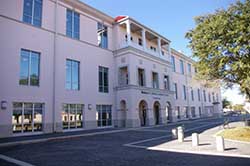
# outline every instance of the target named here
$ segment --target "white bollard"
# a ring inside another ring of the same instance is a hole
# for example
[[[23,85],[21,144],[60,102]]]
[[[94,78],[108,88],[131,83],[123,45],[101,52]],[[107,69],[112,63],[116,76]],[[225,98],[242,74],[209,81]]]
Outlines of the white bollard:
[[[225,149],[224,138],[221,136],[216,136],[216,145],[217,151],[224,151]]]
[[[177,138],[177,129],[175,128],[173,129],[172,130],[172,138],[175,139]]]
[[[192,136],[192,146],[199,146],[199,135],[197,133],[193,133]]]
[[[178,141],[180,142],[184,142],[184,132],[182,127],[179,127],[177,128],[178,132]]]

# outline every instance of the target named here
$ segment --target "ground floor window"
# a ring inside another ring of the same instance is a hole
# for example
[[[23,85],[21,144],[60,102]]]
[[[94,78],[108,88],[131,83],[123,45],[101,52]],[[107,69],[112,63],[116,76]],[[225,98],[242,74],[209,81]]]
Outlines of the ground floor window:
[[[63,129],[71,129],[82,128],[83,126],[83,105],[81,104],[64,104],[63,106],[62,117]]]
[[[111,107],[113,106],[110,105],[97,105],[96,108],[96,112],[97,110],[96,114],[97,126],[100,127],[111,126],[112,124],[112,111]]]
[[[178,106],[174,107],[176,108],[176,113],[177,119],[180,119],[180,107]]]
[[[184,108],[184,112],[185,118],[189,118],[188,109],[188,107],[184,107],[183,110]]]
[[[42,103],[28,103],[16,102],[14,103],[13,104],[12,125],[13,134],[14,133],[22,133],[33,132],[42,131],[43,123],[42,125],[43,119],[43,117],[44,107]]]
[[[195,111],[195,107],[191,107],[191,113],[192,117],[196,117]]]

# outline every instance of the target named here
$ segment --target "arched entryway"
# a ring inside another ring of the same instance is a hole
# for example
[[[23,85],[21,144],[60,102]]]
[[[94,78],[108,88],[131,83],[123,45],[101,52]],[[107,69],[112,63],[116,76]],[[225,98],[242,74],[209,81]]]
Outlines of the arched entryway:
[[[161,109],[160,104],[157,100],[156,103],[155,101],[153,106],[154,114],[154,124],[156,125],[160,124],[160,107]]]
[[[172,103],[168,102],[166,104],[166,114],[168,122],[171,122],[172,120],[171,108],[171,104]]]
[[[141,126],[145,126],[147,123],[147,112],[148,106],[146,101],[142,100],[141,102],[140,100],[139,107],[139,114],[140,122]]]
[[[126,127],[126,109],[127,111],[126,102],[125,100],[121,100],[120,103],[120,113],[121,125],[120,123],[121,127]]]

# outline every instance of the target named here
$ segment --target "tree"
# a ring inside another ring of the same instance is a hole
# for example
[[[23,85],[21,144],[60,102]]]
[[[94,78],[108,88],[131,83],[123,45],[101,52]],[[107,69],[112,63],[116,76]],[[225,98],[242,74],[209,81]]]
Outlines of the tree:
[[[228,98],[224,98],[222,101],[223,108],[227,108],[227,107],[231,106],[231,102],[226,99]]]
[[[226,88],[231,87],[236,84],[238,84],[242,93],[245,94],[248,99],[250,98],[250,0],[246,0],[244,3],[239,1],[232,5],[226,10],[217,10],[215,13],[197,17],[195,19],[196,27],[188,32],[187,31],[186,37],[189,41],[189,46],[193,52],[193,56],[197,61],[196,67],[198,70],[198,78],[209,81],[217,81],[219,80],[225,83]]]

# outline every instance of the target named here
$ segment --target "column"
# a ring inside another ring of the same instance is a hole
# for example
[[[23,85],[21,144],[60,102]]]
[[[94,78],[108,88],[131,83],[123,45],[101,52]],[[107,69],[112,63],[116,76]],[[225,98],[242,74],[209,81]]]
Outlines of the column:
[[[126,26],[127,40],[127,44],[130,45],[131,43],[131,33],[130,22],[128,19],[126,22]]]
[[[143,48],[145,51],[147,47],[146,44],[146,32],[144,28],[142,30],[142,40]]]
[[[159,56],[162,56],[161,49],[161,38],[158,37],[157,41],[158,45],[158,50]]]

